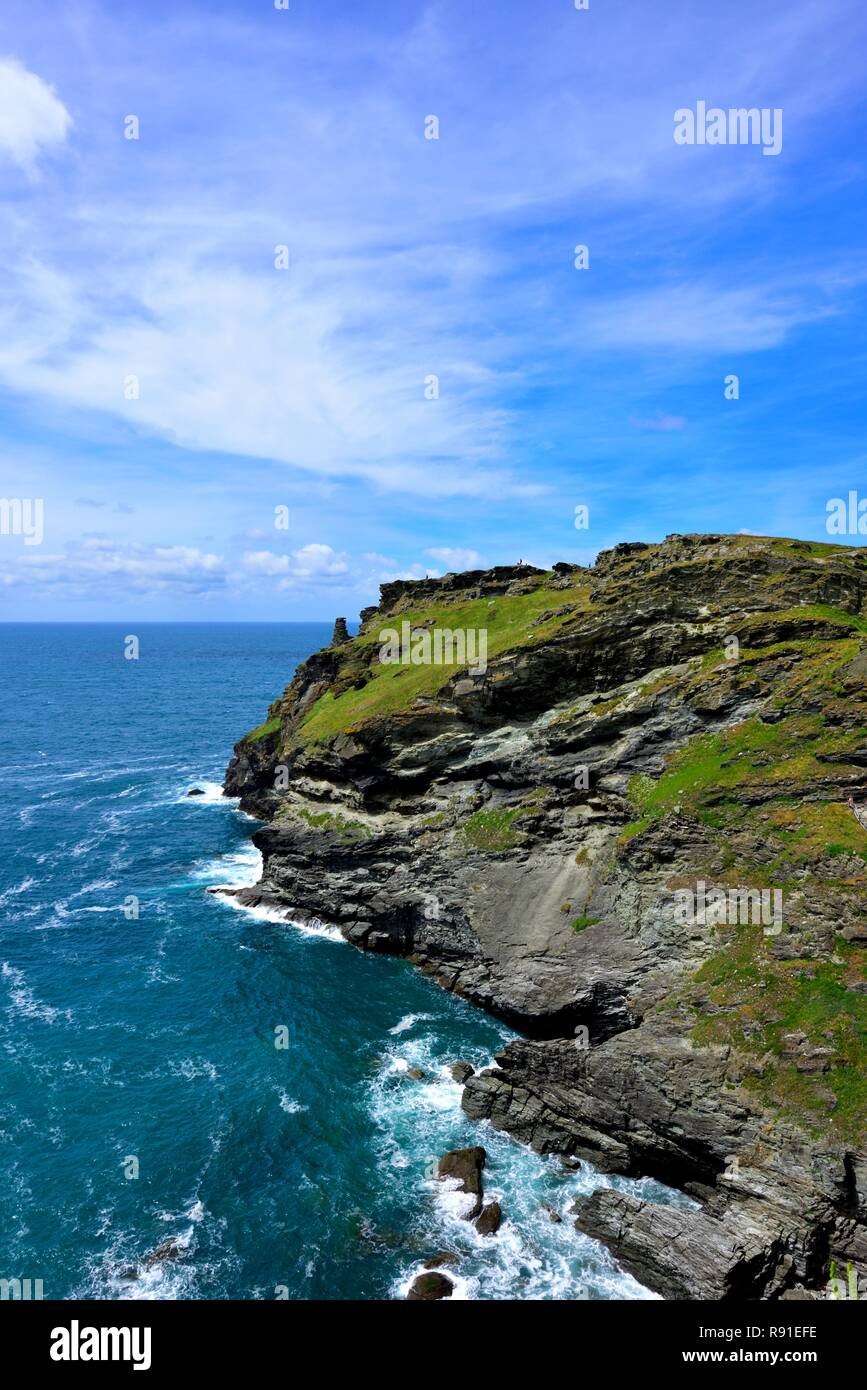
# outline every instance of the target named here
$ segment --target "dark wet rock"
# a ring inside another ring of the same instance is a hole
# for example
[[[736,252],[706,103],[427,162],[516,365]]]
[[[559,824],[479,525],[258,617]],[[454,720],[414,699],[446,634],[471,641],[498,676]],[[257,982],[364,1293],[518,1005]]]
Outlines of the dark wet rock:
[[[482,1171],[486,1162],[486,1152],[484,1148],[477,1146],[448,1152],[439,1159],[438,1172],[439,1180],[453,1180],[457,1185],[457,1190],[472,1196],[474,1200],[464,1217],[468,1220],[474,1220],[481,1214],[483,1203],[483,1188]]]
[[[431,1271],[416,1277],[407,1295],[407,1301],[435,1301],[450,1297],[454,1290],[454,1283],[444,1275],[435,1271]]]
[[[423,1070],[417,1067],[412,1067],[407,1070],[406,1075],[415,1080],[421,1080],[425,1078],[426,1074]]]
[[[546,1203],[542,1203],[541,1206],[542,1210],[547,1214],[551,1222],[555,1224],[561,1224],[563,1219],[560,1213],[553,1207]]]
[[[766,1223],[732,1209],[722,1220],[692,1209],[648,1203],[610,1189],[602,1189],[576,1202],[576,1228],[603,1241],[622,1265],[640,1281],[659,1291],[665,1298],[696,1300],[748,1299],[782,1293],[794,1267],[794,1239],[791,1252],[787,1251],[781,1233],[778,1247],[767,1242]]]
[[[436,1269],[443,1265],[455,1265],[459,1263],[459,1257],[457,1253],[452,1251],[443,1251],[437,1253],[429,1259],[425,1261],[425,1269]]]
[[[470,1076],[474,1075],[475,1069],[469,1063],[463,1062],[455,1062],[450,1068],[450,1073],[453,1080],[459,1084],[463,1085]]]
[[[193,788],[186,793],[187,797],[196,797],[205,795],[204,789],[199,788]]]
[[[478,1234],[485,1236],[494,1234],[499,1230],[502,1220],[502,1212],[500,1203],[493,1201],[484,1206],[475,1223],[475,1228]]]
[[[171,1260],[183,1259],[187,1253],[187,1247],[175,1238],[168,1238],[147,1255],[142,1263],[142,1268],[147,1270],[159,1263]]]

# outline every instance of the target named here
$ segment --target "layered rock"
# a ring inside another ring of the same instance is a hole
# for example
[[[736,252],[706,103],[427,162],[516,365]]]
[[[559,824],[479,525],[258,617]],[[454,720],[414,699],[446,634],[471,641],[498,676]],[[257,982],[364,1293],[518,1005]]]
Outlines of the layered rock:
[[[363,611],[361,634],[304,662],[262,726],[237,744],[225,789],[268,823],[254,838],[264,857],[263,880],[245,895],[335,922],[359,948],[408,956],[439,982],[510,1022],[527,1037],[506,1049],[494,1070],[467,1078],[464,1106],[543,1151],[577,1155],[610,1172],[651,1175],[693,1194],[699,1208],[660,1208],[597,1192],[575,1215],[641,1279],[671,1297],[770,1297],[826,1282],[831,1261],[864,1261],[863,1038],[867,833],[847,804],[867,794],[867,551],[753,537],[687,536],[605,551],[592,569],[515,566],[384,586],[381,606]],[[381,632],[399,621],[413,633],[470,628],[487,632],[487,669],[381,664]],[[753,893],[726,917],[707,904],[714,893]],[[762,893],[780,895],[781,921],[760,918]]]

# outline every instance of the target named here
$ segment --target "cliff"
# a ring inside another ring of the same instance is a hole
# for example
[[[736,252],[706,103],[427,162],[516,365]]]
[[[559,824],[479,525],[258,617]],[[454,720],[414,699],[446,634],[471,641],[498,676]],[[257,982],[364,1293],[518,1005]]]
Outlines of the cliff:
[[[693,535],[605,551],[592,569],[508,567],[383,586],[381,606],[363,611],[360,635],[310,657],[268,712],[268,721],[237,743],[225,790],[268,824],[253,837],[264,856],[263,881],[245,895],[335,922],[359,948],[407,956],[440,983],[509,1021],[526,1038],[506,1048],[495,1069],[467,1081],[463,1107],[541,1150],[579,1156],[610,1172],[651,1175],[691,1193],[696,1208],[661,1208],[604,1189],[577,1204],[577,1226],[607,1243],[627,1270],[670,1298],[796,1297],[826,1287],[832,1263],[867,1273],[867,1164],[864,1152],[867,833],[857,813],[867,789],[867,549],[747,536]],[[435,653],[442,632],[476,634],[475,660],[412,661]],[[402,659],[381,661],[386,629],[400,637]]]

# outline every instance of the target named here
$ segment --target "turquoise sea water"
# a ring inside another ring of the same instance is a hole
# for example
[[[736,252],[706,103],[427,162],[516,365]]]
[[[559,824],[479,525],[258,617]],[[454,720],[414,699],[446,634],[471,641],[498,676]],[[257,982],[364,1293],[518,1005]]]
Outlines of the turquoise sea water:
[[[259,859],[249,840],[255,826],[218,788],[233,742],[259,721],[300,660],[330,639],[326,624],[139,625],[140,660],[123,659],[125,629],[115,625],[0,625],[3,814],[0,839],[0,1278],[42,1279],[45,1298],[399,1298],[425,1259],[443,1248],[458,1250],[457,1295],[472,1298],[648,1298],[597,1244],[575,1232],[567,1212],[575,1196],[605,1183],[661,1195],[657,1185],[568,1172],[464,1116],[447,1065],[460,1058],[483,1066],[511,1035],[505,1027],[442,991],[402,962],[359,954],[328,928],[314,933],[208,893],[208,886],[254,881]],[[506,1221],[496,1238],[479,1238],[430,1175],[432,1161],[447,1148],[472,1142],[488,1148],[487,1191],[502,1202]],[[171,1238],[182,1257],[155,1261],[136,1281],[124,1274]],[[133,894],[140,902],[140,919],[127,921],[121,906]],[[274,1029],[289,1029],[289,1048],[274,1048]],[[205,787],[207,796],[186,799],[191,786]],[[552,1224],[543,1201],[565,1216]]]

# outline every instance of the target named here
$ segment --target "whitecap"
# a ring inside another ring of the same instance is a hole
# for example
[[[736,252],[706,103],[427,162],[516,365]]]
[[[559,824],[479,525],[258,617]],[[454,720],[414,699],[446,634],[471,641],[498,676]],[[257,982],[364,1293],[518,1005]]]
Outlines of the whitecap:
[[[193,780],[192,786],[200,790],[204,794],[194,796],[188,795],[192,788],[188,783],[182,788],[176,788],[174,798],[175,804],[202,805],[218,805],[232,807],[237,807],[239,798],[225,796],[222,784],[211,780]]]
[[[2,977],[10,982],[9,988],[10,1012],[16,1012],[24,1017],[52,1024],[60,1019],[70,1023],[74,1015],[70,1009],[61,1009],[41,1002],[27,983],[24,972],[4,961],[0,970]]]
[[[246,842],[241,846],[232,852],[208,861],[193,871],[192,876],[197,881],[209,882],[213,886],[227,889],[254,886],[262,877],[263,861],[261,852],[250,842]],[[231,878],[227,880],[226,874],[231,874]]]
[[[219,1074],[216,1066],[208,1060],[203,1058],[195,1059],[187,1057],[178,1061],[170,1060],[168,1064],[170,1074],[188,1080],[205,1078],[212,1081],[217,1081]]]
[[[8,899],[26,893],[31,887],[35,886],[36,880],[30,876],[27,876],[19,883],[6,889],[0,896],[0,906]]]
[[[80,897],[91,893],[110,889],[117,886],[118,879],[96,879],[85,885],[70,896],[69,900],[70,902]]]
[[[215,885],[213,896],[226,905],[257,920],[269,922],[285,927],[291,927],[304,935],[346,945],[346,939],[338,927],[324,923],[315,918],[305,922],[293,919],[289,908],[276,907],[272,904],[249,904],[238,900],[227,884],[224,888]]]
[[[409,1014],[403,1017],[398,1024],[389,1030],[389,1035],[397,1035],[409,1030],[417,1023],[423,1021],[431,1021],[434,1016],[427,1013]]]
[[[306,1111],[309,1108],[290,1098],[285,1090],[280,1089],[279,1094],[279,1101],[280,1109],[289,1114],[294,1114]]]

